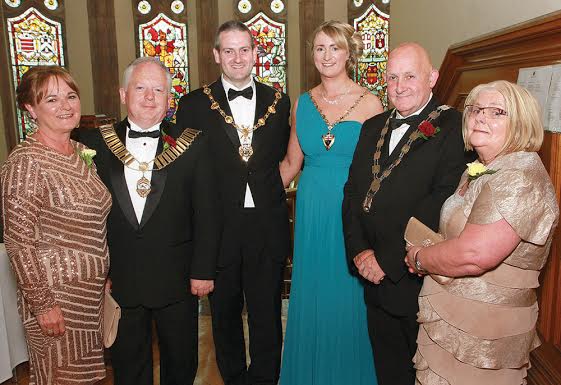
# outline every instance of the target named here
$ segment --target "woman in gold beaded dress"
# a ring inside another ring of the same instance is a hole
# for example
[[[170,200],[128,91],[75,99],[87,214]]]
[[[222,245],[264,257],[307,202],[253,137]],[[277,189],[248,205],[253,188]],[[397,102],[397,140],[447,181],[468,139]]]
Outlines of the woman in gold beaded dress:
[[[108,268],[108,251],[106,241],[106,219],[111,206],[111,197],[96,173],[92,160],[93,154],[85,146],[70,139],[71,131],[78,125],[81,116],[79,93],[76,83],[65,69],[54,66],[39,66],[31,69],[24,75],[17,90],[17,100],[20,108],[27,111],[37,125],[37,131],[15,147],[1,169],[2,206],[5,244],[18,285],[18,306],[25,330],[30,360],[30,384],[91,384],[105,377],[101,320],[103,291]]]
[[[546,262],[559,214],[554,188],[537,152],[543,141],[543,130],[538,103],[526,89],[504,80],[476,86],[466,98],[463,131],[466,148],[476,150],[480,161],[471,163],[461,179],[458,191],[446,201],[441,211],[440,230],[446,240],[436,245],[424,248],[414,247],[408,250],[406,260],[411,272],[423,274],[434,273],[454,278],[450,283],[440,284],[429,275],[425,277],[419,300],[419,320],[418,349],[415,358],[417,384],[460,385],[525,385],[530,351],[541,345],[536,330],[538,311],[536,292],[539,274]]]

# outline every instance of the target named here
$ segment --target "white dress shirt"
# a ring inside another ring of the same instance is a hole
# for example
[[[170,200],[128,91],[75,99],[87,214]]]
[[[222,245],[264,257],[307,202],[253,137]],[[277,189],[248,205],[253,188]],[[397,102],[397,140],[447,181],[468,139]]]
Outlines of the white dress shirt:
[[[154,131],[159,130],[159,124],[144,130],[129,120],[129,125],[126,131],[126,148],[134,157],[138,161],[132,163],[131,166],[137,169],[139,168],[139,162],[149,162],[155,158],[158,145],[159,138],[151,138],[147,137],[139,138],[129,138],[128,135],[129,130],[140,131]],[[143,173],[124,166],[124,174],[128,190],[133,206],[138,222],[141,222],[143,212],[147,197],[142,197],[138,194],[136,189],[138,180],[142,178]],[[152,171],[146,171],[143,176],[151,182]],[[150,169],[155,165],[151,163],[148,168]]]
[[[391,135],[389,145],[389,154],[391,154],[395,148],[410,126],[409,124],[404,124],[399,127],[391,131]],[[426,106],[427,106],[433,95],[431,91],[429,98],[425,104],[418,110],[412,114],[411,114],[406,117],[402,116],[396,109],[396,118],[401,119],[406,118],[410,116],[419,115]]]
[[[229,89],[240,91],[251,85],[253,92],[252,99],[248,99],[242,96],[238,96],[234,100],[228,101],[235,123],[241,127],[251,127],[254,125],[256,105],[256,95],[255,84],[252,77],[247,84],[239,88],[229,83],[222,75],[222,82],[227,98]],[[244,208],[254,208],[255,206],[250,188],[247,183],[244,201]],[[241,144],[252,144],[253,131],[249,133],[248,138],[244,138],[239,130],[237,132]]]

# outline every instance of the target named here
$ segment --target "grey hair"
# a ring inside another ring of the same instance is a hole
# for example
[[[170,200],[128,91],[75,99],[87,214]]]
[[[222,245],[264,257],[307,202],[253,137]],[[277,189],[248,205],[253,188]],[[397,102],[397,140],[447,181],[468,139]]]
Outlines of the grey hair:
[[[123,76],[122,87],[126,89],[130,80],[130,79],[135,68],[139,65],[147,63],[152,63],[160,67],[165,74],[166,78],[167,85],[168,91],[171,91],[172,80],[171,75],[168,69],[158,58],[154,57],[147,56],[145,57],[140,57],[131,62],[124,71]]]
[[[252,50],[255,46],[255,43],[250,29],[243,23],[239,21],[235,20],[229,20],[220,25],[217,30],[215,37],[214,48],[219,51],[220,47],[220,35],[224,32],[234,31],[245,32],[248,34],[251,42],[251,46]]]

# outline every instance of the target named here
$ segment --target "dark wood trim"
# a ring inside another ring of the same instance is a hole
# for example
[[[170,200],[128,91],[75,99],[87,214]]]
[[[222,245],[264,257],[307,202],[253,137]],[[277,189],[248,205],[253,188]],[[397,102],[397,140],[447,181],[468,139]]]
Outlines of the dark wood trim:
[[[320,83],[320,77],[314,65],[311,50],[311,36],[313,32],[324,20],[324,0],[307,0],[305,1],[300,1],[299,18],[301,43],[300,50],[301,64],[301,90],[302,92],[310,89]]]
[[[197,34],[199,38],[197,42],[198,48],[198,61],[199,79],[200,85],[209,84],[216,80],[220,74],[219,66],[215,63],[213,53],[215,33],[218,27],[218,4],[217,0],[197,0],[196,6],[197,10]]]
[[[440,69],[440,77],[434,89],[435,95],[443,102],[461,108],[469,91],[476,85],[500,79],[516,82],[519,68],[557,64],[561,61],[561,10],[547,15],[452,46],[448,51]],[[544,344],[531,353],[531,368],[528,374],[528,384],[533,385],[561,385],[561,227],[557,226],[549,259],[540,277],[541,286],[538,292],[540,312],[537,327]],[[551,177],[559,201],[561,197],[561,133],[545,132],[544,142],[539,154]]]
[[[114,0],[88,0],[87,4],[89,28],[94,100],[95,114],[104,114],[110,117],[119,119],[120,115],[120,102],[118,90],[119,86],[119,74]]]

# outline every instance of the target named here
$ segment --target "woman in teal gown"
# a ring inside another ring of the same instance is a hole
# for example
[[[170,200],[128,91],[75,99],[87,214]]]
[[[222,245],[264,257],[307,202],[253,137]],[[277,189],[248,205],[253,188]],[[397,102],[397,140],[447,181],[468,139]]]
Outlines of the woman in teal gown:
[[[382,105],[376,97],[350,80],[348,73],[362,52],[362,42],[351,26],[340,22],[331,21],[320,25],[313,35],[313,58],[322,80],[318,86],[300,96],[293,109],[292,130],[288,152],[280,167],[285,186],[291,181],[304,163],[297,189],[295,231],[294,261],[288,317],[280,379],[280,385],[372,385],[377,383],[375,373],[372,350],[367,330],[366,309],[363,297],[363,288],[358,278],[350,274],[345,254],[341,212],[343,189],[363,121],[382,111]]]

